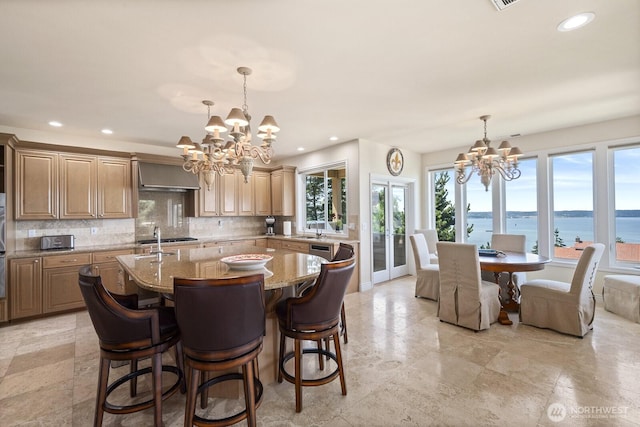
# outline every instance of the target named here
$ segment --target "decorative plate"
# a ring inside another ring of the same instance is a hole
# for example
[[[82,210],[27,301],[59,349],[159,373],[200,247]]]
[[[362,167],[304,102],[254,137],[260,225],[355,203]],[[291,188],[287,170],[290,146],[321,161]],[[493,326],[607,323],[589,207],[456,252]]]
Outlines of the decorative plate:
[[[241,270],[254,270],[263,268],[266,263],[273,259],[272,255],[260,254],[242,254],[222,258],[220,261],[226,264],[230,269]]]
[[[404,160],[402,152],[397,148],[393,148],[388,152],[387,159],[387,167],[391,175],[396,176],[400,175],[403,169],[404,164]]]

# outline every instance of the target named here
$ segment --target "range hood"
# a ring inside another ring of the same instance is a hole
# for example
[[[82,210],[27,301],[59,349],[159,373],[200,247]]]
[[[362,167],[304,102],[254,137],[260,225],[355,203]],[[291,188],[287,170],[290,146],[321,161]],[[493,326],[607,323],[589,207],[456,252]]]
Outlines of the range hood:
[[[139,180],[140,190],[157,191],[175,191],[198,190],[200,188],[197,176],[189,172],[184,171],[181,166],[173,165],[139,162],[138,166],[139,170]]]

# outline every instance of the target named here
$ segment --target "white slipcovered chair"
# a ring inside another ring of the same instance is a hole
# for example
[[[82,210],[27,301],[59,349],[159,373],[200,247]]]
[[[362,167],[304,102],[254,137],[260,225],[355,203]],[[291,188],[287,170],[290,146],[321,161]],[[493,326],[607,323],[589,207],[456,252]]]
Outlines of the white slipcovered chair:
[[[507,252],[526,253],[526,235],[512,234],[492,234],[491,243],[491,249]],[[509,299],[507,286],[509,279],[509,273],[502,273],[499,279],[499,283],[503,300],[505,303]],[[512,280],[517,292],[518,286],[526,281],[526,273],[522,272],[514,272],[512,275]],[[482,276],[483,280],[495,282],[495,273],[488,271],[483,271]]]
[[[555,331],[580,337],[585,335],[593,328],[592,324],[594,319],[596,302],[592,290],[593,283],[599,262],[604,250],[604,244],[597,243],[586,246],[576,266],[571,283],[542,279],[532,280],[521,285],[520,318],[521,323],[538,327],[551,329]]]
[[[440,279],[440,295],[438,307],[438,316],[441,321],[461,326],[477,331],[487,329],[498,319],[501,307],[499,296],[499,286],[492,282],[482,281],[478,253],[476,245],[450,242],[438,242],[438,248]]]
[[[437,230],[431,229],[416,229],[415,232],[420,234],[424,235],[427,245],[429,253],[430,264],[438,264],[437,247],[438,237]]]
[[[417,277],[416,281],[415,292],[415,297],[422,297],[437,301],[439,294],[439,272],[438,265],[430,263],[429,251],[426,240],[423,234],[410,235],[410,239],[413,251],[416,267],[416,273]]]

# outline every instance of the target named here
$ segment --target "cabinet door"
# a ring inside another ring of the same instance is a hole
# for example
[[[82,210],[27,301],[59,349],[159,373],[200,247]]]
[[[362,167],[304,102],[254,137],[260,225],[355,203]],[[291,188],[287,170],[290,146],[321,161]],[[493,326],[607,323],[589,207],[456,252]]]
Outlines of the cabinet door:
[[[77,308],[81,308],[85,306],[78,282],[78,266],[52,268],[43,270],[43,312],[48,313]]]
[[[236,173],[237,184],[237,189],[238,215],[243,216],[251,216],[255,215],[254,203],[255,191],[255,180],[254,182],[255,172],[247,178],[247,182],[245,182],[244,177],[241,173]]]
[[[282,184],[283,180],[283,175],[282,171],[271,172],[271,188],[272,210],[273,215],[283,215],[282,204],[283,206],[283,196],[282,192],[283,186]]]
[[[41,262],[40,258],[25,258],[19,259],[9,260],[9,287],[10,309],[10,318],[14,319],[42,314],[42,299]],[[76,272],[76,282],[77,280],[77,270]]]
[[[220,177],[215,178],[219,179],[220,203],[220,215],[233,216],[238,216],[237,192],[238,180],[235,174],[226,174]]]
[[[255,215],[266,216],[272,214],[271,197],[271,176],[269,172],[255,171],[253,175],[254,183],[254,203]]]
[[[218,202],[219,198],[218,189],[221,177],[217,174],[214,175],[214,181],[211,185],[210,190],[207,186],[201,173],[200,176],[200,190],[198,190],[199,196],[199,216],[204,217],[219,216],[219,207]]]
[[[97,203],[98,216],[101,218],[132,218],[131,197],[131,167],[129,159],[113,158],[98,158]]]
[[[16,220],[31,220],[50,219],[58,217],[58,154],[42,151],[18,150],[16,154],[16,214]]]
[[[62,219],[91,219],[96,218],[97,201],[97,185],[96,181],[97,161],[95,157],[69,154],[60,154],[60,183],[59,187],[60,191],[60,210],[59,217]]]
[[[116,294],[122,295],[126,294],[124,283],[124,272],[118,261],[93,265],[93,273],[101,276],[102,283],[109,292]]]

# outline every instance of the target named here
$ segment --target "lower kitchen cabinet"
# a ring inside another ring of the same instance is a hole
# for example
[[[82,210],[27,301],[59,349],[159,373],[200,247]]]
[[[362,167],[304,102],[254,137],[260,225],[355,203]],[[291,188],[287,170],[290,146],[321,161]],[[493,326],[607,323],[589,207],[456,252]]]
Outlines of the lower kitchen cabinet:
[[[115,251],[106,251],[93,253],[93,264],[92,266],[93,274],[100,275],[103,284],[108,291],[112,293],[123,295],[136,293],[136,289],[126,288],[124,277],[124,272],[121,266],[116,259],[117,256],[124,255],[133,254],[134,250],[119,250]]]
[[[43,275],[42,285],[43,293],[43,313],[52,313],[77,308],[81,308],[85,306],[78,282],[78,271],[81,266],[91,264],[91,253],[79,253],[43,257],[42,269]]]
[[[14,319],[38,315],[42,313],[42,263],[40,257],[14,259],[9,261],[9,287],[10,309],[10,318]]]
[[[1,300],[0,298],[0,322],[4,322],[8,321],[8,307],[7,300],[6,298],[2,298]]]

